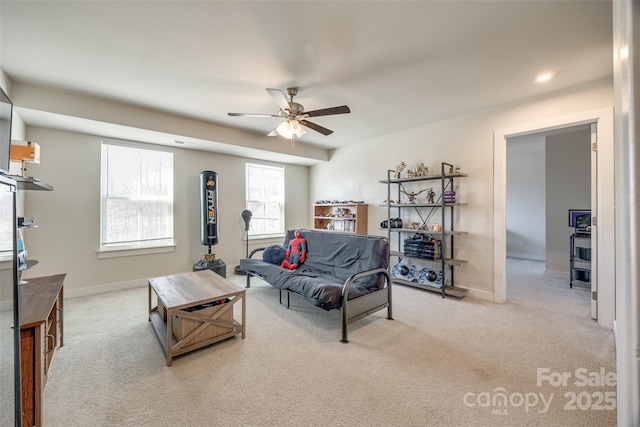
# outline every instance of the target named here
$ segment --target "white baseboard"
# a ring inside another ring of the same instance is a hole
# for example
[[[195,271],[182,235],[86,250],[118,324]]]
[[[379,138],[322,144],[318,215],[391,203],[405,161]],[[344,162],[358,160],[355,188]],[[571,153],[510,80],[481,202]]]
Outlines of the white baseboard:
[[[69,289],[65,287],[64,292],[65,298],[72,298],[92,295],[121,290],[139,287],[143,287],[148,285],[148,279],[137,279],[137,280],[92,286],[76,289]],[[5,300],[7,301],[0,301],[0,311],[10,310],[13,308],[12,301]]]
[[[570,273],[561,271],[549,270],[545,269],[544,271],[544,275],[548,277],[561,279],[569,281],[570,279]]]
[[[72,298],[86,296],[121,290],[139,287],[143,287],[148,285],[148,279],[137,279],[137,280],[92,286],[82,288],[70,289],[65,288],[64,293],[66,298]]]
[[[467,290],[467,296],[472,298],[484,300],[492,302],[494,302],[494,296],[493,292],[484,291],[473,289],[461,287],[458,288]]]
[[[135,279],[137,280],[100,285],[86,287],[82,288],[70,289],[65,288],[65,298],[72,298],[86,296],[121,290],[139,287],[143,287],[148,285],[148,279]],[[226,272],[227,278],[234,274],[234,270],[235,266],[231,266],[227,265]]]
[[[541,256],[537,254],[518,253],[516,252],[507,252],[506,256],[507,258],[526,259],[524,260],[540,261],[544,262],[545,260],[544,256]]]

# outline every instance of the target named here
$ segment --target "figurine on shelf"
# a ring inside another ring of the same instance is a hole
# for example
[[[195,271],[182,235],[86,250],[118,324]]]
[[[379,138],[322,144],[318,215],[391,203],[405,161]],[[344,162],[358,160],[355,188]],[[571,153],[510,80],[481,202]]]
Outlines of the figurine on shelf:
[[[385,199],[382,203],[384,205],[394,204],[398,204],[400,202],[393,200],[391,200],[389,198]]]
[[[407,192],[402,189],[399,190],[404,194],[408,196],[410,205],[411,204],[415,204],[415,200],[418,195],[427,190],[428,189],[424,189],[416,193],[417,192]]]
[[[434,192],[432,187],[429,187],[428,190],[427,197],[427,201],[429,204],[433,204],[435,203],[434,198],[435,200],[435,192]]]
[[[428,175],[428,168],[423,164],[425,163],[418,163],[415,170],[409,169],[407,171],[407,178],[423,177]]]
[[[397,165],[395,170],[394,177],[396,179],[400,179],[401,177],[401,173],[406,167],[406,163],[403,161],[401,161],[401,163]]]

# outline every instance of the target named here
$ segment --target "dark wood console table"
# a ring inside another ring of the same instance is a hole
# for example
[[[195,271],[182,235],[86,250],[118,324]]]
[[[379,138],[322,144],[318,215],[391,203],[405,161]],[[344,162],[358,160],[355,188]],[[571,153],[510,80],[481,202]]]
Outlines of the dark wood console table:
[[[63,283],[66,273],[57,275],[28,279],[27,283],[19,286],[19,310],[20,322],[22,394],[22,426],[42,426],[42,399],[52,360],[57,348],[64,345],[63,310],[64,305],[63,294]]]

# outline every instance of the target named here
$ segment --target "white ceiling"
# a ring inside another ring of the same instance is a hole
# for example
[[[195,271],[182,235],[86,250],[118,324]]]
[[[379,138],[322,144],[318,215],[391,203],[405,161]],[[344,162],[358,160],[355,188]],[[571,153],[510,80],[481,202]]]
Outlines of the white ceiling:
[[[266,134],[280,122],[275,118],[228,117],[227,112],[278,113],[278,108],[264,88],[301,87],[296,100],[308,110],[348,104],[352,114],[317,118],[312,121],[336,131],[328,137],[308,130],[302,141],[330,149],[480,109],[521,100],[612,76],[612,18],[610,1],[296,1],[164,1],[0,1],[0,67],[12,81],[48,85],[154,109],[217,124]],[[555,79],[545,85],[534,83],[534,76],[541,71],[556,71]]]

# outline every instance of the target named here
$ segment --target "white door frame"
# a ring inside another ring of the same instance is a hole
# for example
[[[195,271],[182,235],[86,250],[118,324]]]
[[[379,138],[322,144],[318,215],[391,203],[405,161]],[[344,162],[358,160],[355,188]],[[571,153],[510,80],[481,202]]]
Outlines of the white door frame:
[[[598,127],[597,123],[592,123],[590,127],[590,144],[591,148],[590,165],[590,183],[591,187],[590,196],[591,200],[590,207],[591,212],[597,212],[598,204],[598,165],[597,161],[598,155],[597,147],[598,139]],[[591,288],[591,318],[597,320],[597,298],[593,295],[597,295],[598,287],[597,275],[598,269],[598,254],[597,254],[599,238],[599,229],[597,226],[597,219],[592,218],[591,246],[593,248],[591,252]]]
[[[506,302],[506,153],[507,138],[538,132],[585,124],[596,123],[598,136],[597,177],[597,211],[591,215],[597,216],[598,238],[597,249],[598,257],[597,261],[598,305],[598,324],[612,329],[615,316],[615,252],[614,201],[614,130],[613,107],[580,113],[494,131],[494,254],[494,286],[493,291],[494,301],[500,303]]]

